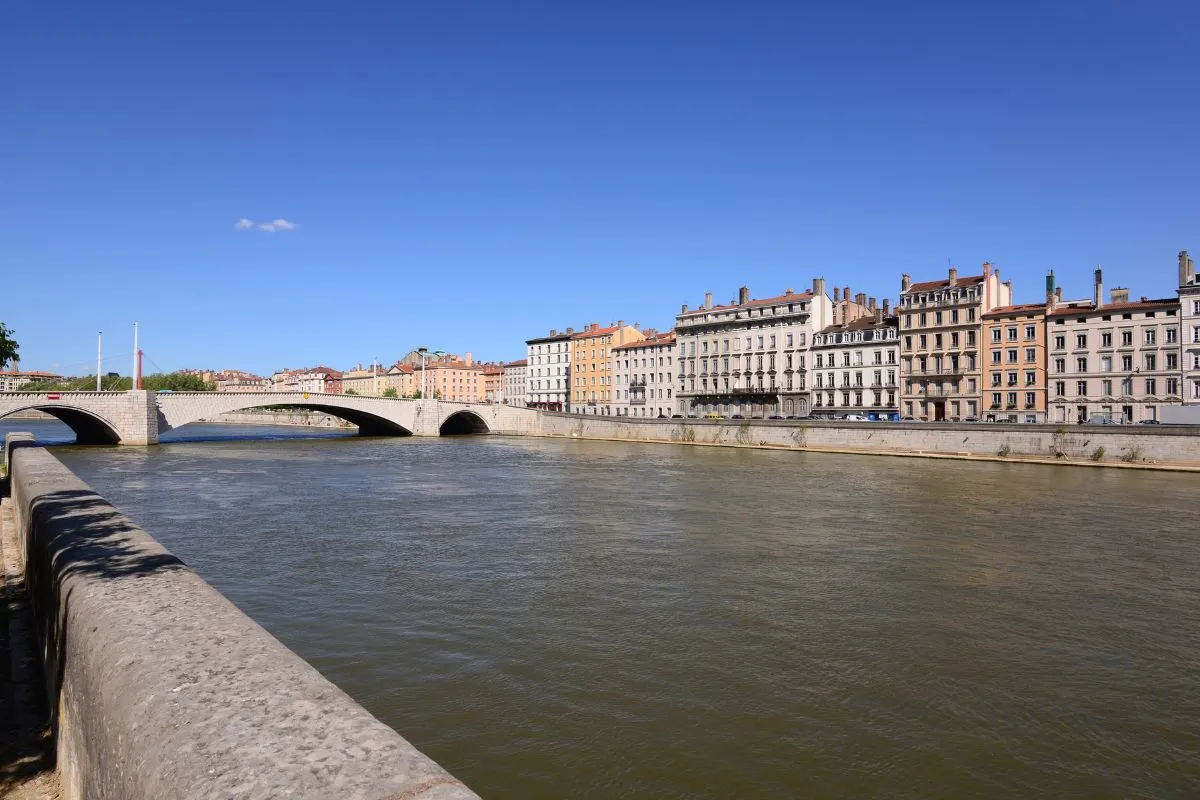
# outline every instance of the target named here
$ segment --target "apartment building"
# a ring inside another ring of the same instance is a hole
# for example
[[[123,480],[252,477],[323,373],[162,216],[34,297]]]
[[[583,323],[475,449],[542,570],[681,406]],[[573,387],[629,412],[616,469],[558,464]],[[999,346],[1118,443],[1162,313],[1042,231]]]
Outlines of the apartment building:
[[[265,392],[271,390],[272,380],[239,370],[224,370],[215,374],[213,382],[217,392]]]
[[[527,359],[522,359],[517,361],[507,363],[503,367],[504,394],[502,402],[507,405],[526,407],[528,400],[526,391],[527,373]]]
[[[527,340],[526,377],[526,402],[529,407],[552,411],[569,411],[571,406],[571,345],[574,329],[569,327],[561,334],[557,329],[551,330],[549,336]]]
[[[484,402],[492,404],[502,404],[504,399],[504,385],[503,366],[499,364],[488,364],[482,366],[482,373],[484,396]]]
[[[1200,279],[1197,275],[1194,262],[1186,250],[1179,253],[1179,288],[1178,292],[1181,308],[1181,361],[1183,402],[1189,404],[1200,404]]]
[[[797,293],[789,288],[780,296],[751,300],[747,286],[740,287],[738,299],[726,305],[713,305],[712,294],[707,292],[703,306],[691,311],[685,304],[676,319],[677,413],[700,416],[713,413],[725,416],[761,417],[778,416],[808,416],[810,406],[807,361],[813,335],[833,323],[833,303],[825,292],[825,279],[814,279],[812,292]]]
[[[983,418],[988,421],[1042,423],[1047,421],[1046,336],[1046,314],[1057,302],[1055,278],[1052,270],[1047,277],[1046,289],[1047,299],[1044,303],[1002,306],[983,315],[983,367],[985,375],[985,398]]]
[[[897,310],[900,322],[901,396],[901,415],[931,421],[977,419],[984,403],[982,361],[982,316],[1000,307],[1012,305],[1012,282],[1000,282],[1000,270],[985,262],[981,274],[961,278],[952,266],[944,279],[913,283],[909,274],[902,275],[900,304]]]
[[[347,394],[355,394],[367,396],[380,396],[384,390],[384,378],[387,369],[380,365],[372,365],[364,368],[363,364],[358,364],[353,369],[343,372],[342,381],[342,393]]]
[[[34,371],[2,370],[0,374],[0,392],[12,392],[19,391],[26,385],[34,382],[47,381],[59,381],[63,380],[62,376],[46,372]]]
[[[295,390],[303,392],[316,393],[342,393],[342,372],[325,366],[318,366],[306,370],[298,371],[295,375]]]
[[[1103,301],[1102,269],[1095,269],[1092,301],[1062,302],[1048,312],[1046,324],[1050,421],[1059,423],[1082,422],[1098,415],[1130,423],[1159,419],[1160,406],[1181,403],[1180,336],[1180,302],[1178,298],[1129,300],[1128,289],[1113,288],[1108,304]]]
[[[675,410],[673,395],[675,388],[675,354],[676,338],[673,330],[661,334],[651,329],[644,331],[645,339],[612,348],[614,384],[614,412],[616,416],[648,417],[652,418],[671,417]]]
[[[900,351],[898,319],[890,314],[889,303],[886,299],[881,307],[877,307],[872,298],[867,304],[872,314],[824,328],[814,336],[810,354],[812,378],[812,416],[820,418],[839,418],[847,414],[860,414],[872,419],[899,419],[899,355]]]
[[[388,390],[395,390],[396,397],[405,398],[411,398],[418,397],[420,393],[420,368],[399,360],[397,363],[387,369],[380,381],[380,393],[388,392]]]
[[[573,335],[571,341],[571,412],[598,415],[614,415],[614,386],[612,348],[644,339],[639,327],[625,325],[622,320],[603,328],[596,322],[586,326],[584,330]]]
[[[447,401],[472,403],[485,401],[485,385],[483,377],[483,367],[473,361],[472,354],[468,351],[462,360],[449,357],[426,361],[424,381],[431,397]]]

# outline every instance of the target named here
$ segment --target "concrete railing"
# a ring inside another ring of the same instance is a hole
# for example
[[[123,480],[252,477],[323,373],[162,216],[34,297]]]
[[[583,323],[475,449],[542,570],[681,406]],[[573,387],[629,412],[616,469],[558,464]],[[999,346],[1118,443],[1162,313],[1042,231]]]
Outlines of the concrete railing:
[[[64,798],[304,798],[420,798],[424,800],[475,798],[475,794],[369,713],[253,621],[25,434],[10,434],[5,447],[12,497],[42,655]]]

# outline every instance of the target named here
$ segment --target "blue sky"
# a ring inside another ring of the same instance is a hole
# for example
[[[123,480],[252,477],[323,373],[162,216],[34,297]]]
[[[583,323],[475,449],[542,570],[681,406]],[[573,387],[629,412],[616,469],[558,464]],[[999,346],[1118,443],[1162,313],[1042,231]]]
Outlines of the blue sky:
[[[24,367],[87,373],[94,366],[96,330],[104,329],[110,369],[128,371],[132,322],[139,321],[150,368],[239,367],[265,373],[283,367],[392,360],[418,344],[490,359],[522,358],[525,339],[555,328],[618,320],[668,328],[681,303],[697,304],[709,289],[724,302],[745,282],[755,297],[808,286],[815,275],[872,295],[896,297],[902,271],[919,280],[943,275],[949,258],[966,274],[988,259],[1014,280],[1018,300],[1039,300],[1046,270],[1053,267],[1068,296],[1087,296],[1094,265],[1137,297],[1173,295],[1177,250],[1200,251],[1200,39],[1200,4],[1155,2],[960,3],[488,2],[5,4],[0,21],[0,319],[18,332]],[[239,220],[289,220],[292,230],[236,229]]]

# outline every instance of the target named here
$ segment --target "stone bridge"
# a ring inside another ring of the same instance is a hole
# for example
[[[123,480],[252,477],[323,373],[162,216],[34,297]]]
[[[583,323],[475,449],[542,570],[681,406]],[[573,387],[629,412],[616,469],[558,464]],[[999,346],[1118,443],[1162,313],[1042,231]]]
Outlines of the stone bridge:
[[[75,431],[78,443],[148,445],[157,443],[161,434],[203,419],[211,419],[227,412],[266,407],[300,408],[327,413],[355,424],[363,435],[408,435],[429,436],[483,433],[530,433],[537,430],[539,411],[502,405],[457,403],[434,400],[410,400],[352,395],[294,392],[245,393],[127,391],[121,392],[0,393],[0,418],[22,411],[37,410],[56,416]]]

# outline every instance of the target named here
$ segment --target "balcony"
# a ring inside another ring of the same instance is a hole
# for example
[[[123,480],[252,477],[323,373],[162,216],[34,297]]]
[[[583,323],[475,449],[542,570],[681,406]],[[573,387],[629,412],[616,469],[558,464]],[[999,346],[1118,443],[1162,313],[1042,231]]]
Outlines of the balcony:
[[[913,394],[928,397],[941,397],[958,396],[962,394],[957,388],[945,387],[919,387],[914,389]]]
[[[737,395],[770,395],[777,394],[780,390],[775,387],[741,387],[731,389],[730,393]]]

